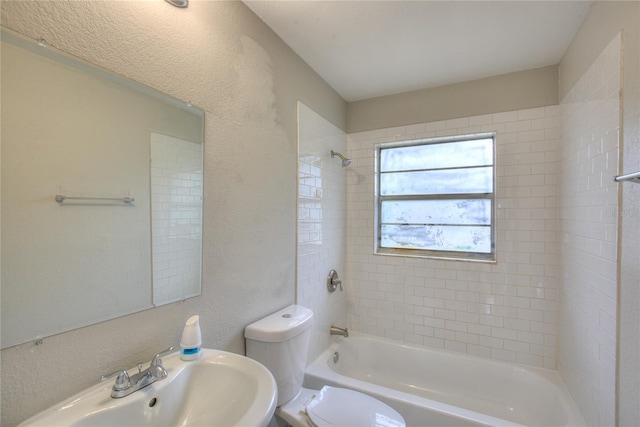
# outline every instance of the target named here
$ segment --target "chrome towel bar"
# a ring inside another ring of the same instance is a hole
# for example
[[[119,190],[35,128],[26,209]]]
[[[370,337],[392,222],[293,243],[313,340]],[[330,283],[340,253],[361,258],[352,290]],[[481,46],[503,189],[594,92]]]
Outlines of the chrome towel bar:
[[[66,200],[78,200],[101,201],[115,201],[124,203],[129,204],[133,203],[135,199],[130,197],[115,198],[101,197],[72,197],[61,195],[55,195],[55,202],[61,203]]]

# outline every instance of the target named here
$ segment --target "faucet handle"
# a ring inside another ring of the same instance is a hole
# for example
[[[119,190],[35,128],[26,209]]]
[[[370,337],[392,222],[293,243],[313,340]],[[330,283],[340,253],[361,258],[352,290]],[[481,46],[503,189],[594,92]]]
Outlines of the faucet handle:
[[[114,389],[117,390],[125,390],[129,388],[131,384],[130,382],[130,378],[126,370],[122,370],[122,372],[117,376],[116,381],[114,385]]]
[[[127,371],[124,369],[120,369],[120,370],[101,376],[100,381],[103,381],[111,378],[117,375],[117,377],[113,389],[119,391],[128,389],[130,386],[130,378]]]
[[[161,358],[161,356],[169,353],[173,350],[173,346],[166,349],[155,355],[150,364],[149,368],[153,376],[158,380],[163,379],[167,377],[168,373],[164,367]]]
[[[172,351],[174,347],[172,346],[171,346],[166,349],[156,354],[152,360],[150,364],[151,367],[159,366],[162,367],[162,363],[161,356],[168,354]]]
[[[111,373],[107,374],[101,376],[100,379],[101,382],[111,378],[117,375],[124,373],[128,372],[127,371],[123,369],[120,369]]]

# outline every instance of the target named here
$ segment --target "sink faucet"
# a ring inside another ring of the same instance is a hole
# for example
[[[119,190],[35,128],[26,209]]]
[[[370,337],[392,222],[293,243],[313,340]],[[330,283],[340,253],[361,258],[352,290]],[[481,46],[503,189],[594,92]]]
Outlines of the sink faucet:
[[[166,378],[168,374],[162,363],[161,356],[173,351],[173,345],[167,349],[155,355],[147,369],[142,370],[142,363],[138,363],[137,367],[139,372],[130,377],[128,373],[124,368],[110,374],[104,375],[99,379],[102,381],[117,376],[115,383],[112,388],[111,395],[112,398],[122,398],[155,382]]]
[[[347,328],[340,328],[335,326],[331,326],[330,329],[330,335],[340,335],[345,337],[345,338],[349,336]]]

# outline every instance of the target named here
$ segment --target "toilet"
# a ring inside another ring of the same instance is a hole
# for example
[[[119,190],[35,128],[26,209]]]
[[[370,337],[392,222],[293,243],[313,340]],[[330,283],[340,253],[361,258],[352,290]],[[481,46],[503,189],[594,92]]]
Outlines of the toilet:
[[[327,426],[342,427],[404,427],[406,422],[399,413],[389,406],[363,393],[342,388],[325,386],[320,390],[311,390],[302,387],[311,331],[313,313],[310,309],[296,305],[292,305],[249,325],[245,329],[246,350],[247,356],[259,362],[269,369],[275,378],[278,389],[277,407],[275,415],[293,427],[323,427]]]

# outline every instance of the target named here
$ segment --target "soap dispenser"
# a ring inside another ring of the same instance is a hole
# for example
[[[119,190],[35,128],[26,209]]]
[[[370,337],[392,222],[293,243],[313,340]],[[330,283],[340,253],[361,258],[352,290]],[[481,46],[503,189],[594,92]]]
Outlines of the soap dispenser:
[[[189,361],[200,359],[202,341],[198,315],[193,315],[187,320],[182,334],[180,346],[181,347],[180,356],[182,360]]]

